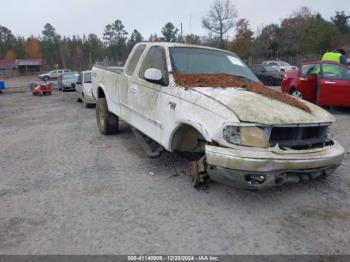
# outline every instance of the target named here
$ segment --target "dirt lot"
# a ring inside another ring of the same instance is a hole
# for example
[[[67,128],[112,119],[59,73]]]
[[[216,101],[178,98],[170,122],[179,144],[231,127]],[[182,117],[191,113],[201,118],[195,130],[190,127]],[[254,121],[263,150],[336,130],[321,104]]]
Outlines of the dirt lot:
[[[136,142],[128,127],[122,123],[120,135],[105,138],[97,131],[94,109],[84,109],[77,101],[74,93],[55,93],[50,97],[33,97],[26,86],[30,78],[6,81],[12,86],[0,96],[0,254],[160,254],[165,253],[178,254],[350,254],[350,161],[348,157],[341,168],[327,180],[295,185],[260,193],[241,191],[218,184],[211,184],[207,190],[196,191],[192,188],[185,173],[188,162],[174,154],[165,153],[160,159],[149,160]],[[334,128],[337,139],[350,151],[350,110],[335,114],[338,121]],[[100,148],[104,144],[109,144],[111,148]]]

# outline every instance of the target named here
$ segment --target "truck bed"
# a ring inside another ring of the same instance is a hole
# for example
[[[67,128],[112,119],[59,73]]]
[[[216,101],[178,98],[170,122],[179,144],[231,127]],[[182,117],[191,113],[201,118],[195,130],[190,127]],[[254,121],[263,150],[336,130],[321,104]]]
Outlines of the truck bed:
[[[96,65],[93,67],[99,68],[103,70],[105,70],[116,73],[121,74],[123,72],[124,68],[125,67],[109,66],[104,66]]]

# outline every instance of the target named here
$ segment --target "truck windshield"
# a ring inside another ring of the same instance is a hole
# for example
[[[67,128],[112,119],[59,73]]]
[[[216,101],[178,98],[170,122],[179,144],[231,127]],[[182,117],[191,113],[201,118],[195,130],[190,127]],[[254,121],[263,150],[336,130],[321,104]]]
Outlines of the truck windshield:
[[[199,48],[190,48],[176,47],[174,48],[170,48],[170,53],[172,61],[173,68],[177,73],[186,74],[222,74],[222,73],[241,77],[255,82],[259,81],[252,71],[249,68],[239,57],[232,53],[221,51]]]

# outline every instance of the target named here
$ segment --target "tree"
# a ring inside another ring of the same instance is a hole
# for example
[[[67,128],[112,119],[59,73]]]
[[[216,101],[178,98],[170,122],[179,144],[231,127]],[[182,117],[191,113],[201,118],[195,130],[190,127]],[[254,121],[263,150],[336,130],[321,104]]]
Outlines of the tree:
[[[25,54],[26,58],[39,59],[41,59],[42,58],[42,54],[41,45],[38,39],[33,37],[30,37],[26,42],[24,46]]]
[[[0,57],[5,57],[8,50],[11,49],[12,49],[15,38],[11,31],[7,28],[3,26],[0,25]]]
[[[302,53],[316,54],[320,54],[330,49],[332,38],[337,38],[337,31],[333,29],[331,24],[323,19],[319,13],[315,17],[308,22],[305,28],[305,35],[300,43],[300,48]]]
[[[179,29],[174,26],[171,22],[169,22],[163,27],[161,32],[163,36],[161,39],[162,41],[169,42],[176,42],[178,38],[178,35]]]
[[[129,50],[130,50],[138,43],[143,41],[143,38],[140,32],[138,32],[135,28],[129,39],[127,45]]]
[[[157,36],[159,35],[155,34],[153,34],[155,35],[151,34],[148,41],[151,42],[158,42],[162,40]]]
[[[261,34],[253,41],[252,46],[250,51],[253,55],[257,57],[264,58],[278,57],[279,48],[280,48],[279,44],[279,40],[280,28],[277,24],[270,24],[262,29]]]
[[[230,45],[230,50],[242,56],[247,55],[251,45],[253,38],[253,34],[254,34],[250,29],[249,25],[249,21],[245,19],[240,19],[236,24],[236,34],[235,38]]]
[[[345,34],[350,32],[350,28],[349,23],[350,16],[345,15],[345,12],[343,11],[340,12],[336,11],[336,15],[335,16],[331,18],[332,23],[336,26],[341,33]]]
[[[60,64],[64,67],[64,59],[62,51],[61,42],[61,38],[57,33],[55,29],[51,24],[48,23],[44,25],[44,28],[42,32],[42,36],[41,41],[43,57],[44,58],[46,63],[50,65]]]
[[[187,35],[185,37],[185,43],[190,44],[195,44],[199,45],[202,44],[201,37],[197,35],[191,34]]]
[[[228,0],[214,0],[214,2],[211,6],[207,16],[202,19],[202,26],[206,29],[211,33],[218,35],[220,43],[220,47],[223,48],[224,46],[223,36],[230,30],[235,26],[234,20],[237,16],[237,11],[233,4]]]
[[[309,8],[303,7],[298,10],[294,12],[292,16],[283,20],[281,24],[278,36],[277,36],[279,44],[279,51],[280,55],[290,55],[294,56],[300,53],[300,43],[304,37],[305,33],[305,28],[308,23],[314,16]]]
[[[127,57],[126,43],[128,32],[126,31],[124,26],[121,20],[117,20],[113,23],[108,25],[106,25],[103,37],[104,40],[109,52],[109,55],[114,59],[119,60],[123,60]]]
[[[16,54],[13,49],[9,49],[6,53],[5,60],[9,62],[12,62],[16,60]]]

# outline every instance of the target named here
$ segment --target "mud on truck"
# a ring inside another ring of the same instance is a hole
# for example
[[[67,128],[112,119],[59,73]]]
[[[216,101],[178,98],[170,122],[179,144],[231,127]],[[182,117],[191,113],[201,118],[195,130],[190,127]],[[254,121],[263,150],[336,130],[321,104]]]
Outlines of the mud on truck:
[[[331,127],[335,118],[326,111],[317,106],[297,98],[270,89],[262,85],[246,64],[234,53],[206,47],[173,43],[140,43],[133,48],[124,68],[94,66],[92,73],[93,91],[97,100],[96,115],[98,127],[103,135],[117,134],[121,118],[130,125],[137,139],[150,157],[158,157],[163,150],[182,153],[192,159],[190,170],[193,185],[198,186],[206,176],[215,181],[246,189],[264,189],[289,183],[307,181],[332,174],[344,159],[344,148],[332,138]]]

